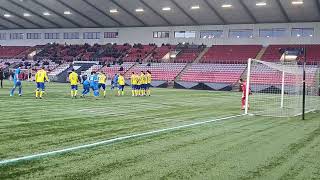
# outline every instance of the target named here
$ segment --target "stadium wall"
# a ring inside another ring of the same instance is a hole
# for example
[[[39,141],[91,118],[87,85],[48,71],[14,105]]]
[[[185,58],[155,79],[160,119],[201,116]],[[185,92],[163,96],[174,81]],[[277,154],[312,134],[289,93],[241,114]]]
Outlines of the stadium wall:
[[[72,29],[32,29],[10,30],[0,30],[0,33],[6,33],[6,39],[0,40],[0,45],[15,46],[19,46],[23,45],[32,46],[56,42],[62,44],[66,43],[69,44],[82,44],[87,43],[91,44],[98,43],[100,44],[113,43],[121,44],[126,43],[140,43],[145,44],[154,43],[158,45],[165,43],[176,44],[184,42],[199,44],[204,44],[209,46],[214,45],[226,45],[233,44],[231,45],[244,44],[260,44],[264,45],[275,44],[318,44],[320,41],[320,23],[287,23],[265,24],[248,24],[226,25],[214,25],[192,26],[157,27],[142,27],[120,28],[94,28]],[[286,28],[286,37],[268,38],[259,37],[259,29],[281,28]],[[230,29],[253,29],[253,38],[229,38],[228,35]],[[314,28],[314,37],[291,37],[291,28]],[[223,30],[223,38],[203,39],[200,38],[200,31],[204,30]],[[196,31],[196,38],[174,38],[174,31]],[[83,39],[82,32],[100,32],[100,39]],[[80,39],[63,39],[63,32],[80,32]],[[153,38],[153,32],[158,31],[170,31],[170,38]],[[19,40],[9,40],[9,33],[24,33],[24,38]],[[44,33],[60,33],[60,39],[44,39]],[[26,33],[42,33],[41,39],[26,39]],[[103,38],[104,32],[118,32],[119,34],[118,38]]]

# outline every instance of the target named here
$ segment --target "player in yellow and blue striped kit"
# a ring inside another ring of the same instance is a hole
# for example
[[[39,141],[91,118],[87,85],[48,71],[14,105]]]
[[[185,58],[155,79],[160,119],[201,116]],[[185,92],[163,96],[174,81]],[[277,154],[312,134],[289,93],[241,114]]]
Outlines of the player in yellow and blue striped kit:
[[[48,81],[49,81],[47,74],[47,73],[44,69],[44,67],[41,67],[40,71],[39,69],[35,76],[36,86],[37,84],[36,93],[36,98],[38,98],[42,99],[43,93],[44,95],[45,87],[45,82]]]
[[[151,73],[148,69],[146,76],[147,81],[146,94],[149,96],[151,96],[151,90],[150,90],[152,79]]]
[[[71,96],[72,98],[76,98],[77,97],[78,87],[79,80],[79,76],[75,71],[73,68],[72,71],[69,75],[69,79],[71,87]]]
[[[102,87],[103,91],[103,96],[106,97],[106,84],[107,76],[102,72],[101,71],[98,75],[98,80],[99,78],[98,82],[98,86],[99,92]]]
[[[137,82],[135,92],[136,92],[136,96],[140,96],[141,82],[140,77],[137,72],[136,76],[136,80]]]
[[[147,78],[144,72],[145,71],[141,71],[140,78],[140,85],[141,83],[140,87],[141,86],[140,90],[140,94],[141,96],[145,96],[146,95],[147,83]]]
[[[123,74],[120,74],[118,77],[118,96],[122,95],[123,96],[124,96],[124,92],[125,80]]]
[[[137,83],[138,80],[137,75],[133,72],[132,71],[131,80],[132,92],[132,96],[138,96],[138,91],[137,93],[138,86],[137,88],[138,81]]]

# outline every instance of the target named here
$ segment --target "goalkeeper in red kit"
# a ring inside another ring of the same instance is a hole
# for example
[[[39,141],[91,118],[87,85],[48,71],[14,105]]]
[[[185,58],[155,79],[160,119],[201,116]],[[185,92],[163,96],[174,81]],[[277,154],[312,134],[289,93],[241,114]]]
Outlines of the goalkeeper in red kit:
[[[246,98],[247,94],[246,93],[247,87],[247,83],[242,79],[240,79],[239,82],[241,87],[242,93],[242,104],[241,109],[244,110],[245,110],[246,100],[247,96]],[[251,94],[250,90],[251,91],[249,87],[249,95],[251,95]],[[249,102],[248,104],[248,109],[249,107]]]

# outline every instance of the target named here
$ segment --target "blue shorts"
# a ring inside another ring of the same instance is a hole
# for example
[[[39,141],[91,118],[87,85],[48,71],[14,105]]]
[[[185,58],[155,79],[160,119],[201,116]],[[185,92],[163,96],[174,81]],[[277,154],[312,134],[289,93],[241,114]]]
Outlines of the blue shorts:
[[[37,89],[39,90],[40,89],[44,91],[45,89],[45,83],[43,82],[37,82]]]
[[[119,85],[118,88],[119,90],[123,91],[124,89],[124,85]]]
[[[90,88],[95,91],[98,90],[98,85],[96,84],[92,84],[91,83]]]
[[[90,86],[88,85],[83,85],[83,89],[90,90]]]
[[[78,90],[78,85],[71,85],[71,90]]]
[[[15,87],[18,87],[22,85],[21,81],[15,81],[14,84]]]
[[[118,84],[117,83],[113,83],[111,87],[111,89],[115,89],[113,88],[118,87]]]
[[[137,89],[136,85],[131,85],[132,89],[135,90]]]
[[[142,89],[146,90],[147,88],[147,84],[142,84],[141,90]]]
[[[99,83],[98,85],[98,89],[103,88],[101,89],[106,90],[106,84]]]
[[[152,86],[151,85],[149,82],[147,85],[147,89],[148,89]]]

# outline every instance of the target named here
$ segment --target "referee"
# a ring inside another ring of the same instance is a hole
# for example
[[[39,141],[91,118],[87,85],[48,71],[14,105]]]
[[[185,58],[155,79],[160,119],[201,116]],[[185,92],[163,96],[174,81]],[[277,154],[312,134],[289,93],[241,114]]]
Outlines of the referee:
[[[0,69],[0,87],[3,88],[3,79],[5,78],[4,73],[4,71],[1,67]]]

